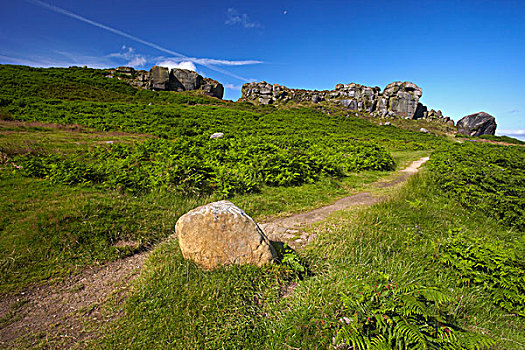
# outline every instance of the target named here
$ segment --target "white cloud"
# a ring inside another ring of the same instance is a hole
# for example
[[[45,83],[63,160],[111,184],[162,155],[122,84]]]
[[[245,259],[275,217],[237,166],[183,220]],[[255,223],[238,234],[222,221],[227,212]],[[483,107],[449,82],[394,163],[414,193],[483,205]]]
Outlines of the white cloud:
[[[190,58],[192,62],[206,66],[206,65],[229,66],[238,66],[247,65],[260,64],[264,63],[262,61],[252,60],[224,60],[205,58]]]
[[[134,58],[126,64],[127,66],[140,67],[144,66],[146,62],[146,60],[145,58],[141,56],[138,56]]]
[[[515,138],[520,140],[525,141],[525,129],[500,129],[502,130],[497,130],[496,133],[499,136],[507,136]]]
[[[172,69],[177,68],[181,69],[185,69],[197,72],[197,69],[194,63],[190,61],[180,61],[172,60],[168,59],[168,60],[161,61],[157,63],[158,66],[167,67],[171,70]]]
[[[172,68],[178,68],[189,69],[197,72],[196,65],[201,65],[206,67],[213,66],[238,66],[258,64],[262,64],[262,61],[252,60],[229,60],[206,58],[201,58],[187,57],[184,59],[177,57],[158,57],[154,60],[157,62],[157,65]]]
[[[247,14],[239,14],[238,11],[233,8],[228,8],[227,13],[226,11],[227,18],[225,22],[225,24],[232,25],[238,25],[238,24],[244,27],[245,28],[261,28],[261,25],[257,22],[251,21]]]
[[[240,86],[228,83],[225,83],[224,86],[227,89],[235,90],[239,90],[239,92],[242,88],[242,86]]]
[[[498,130],[498,134],[512,135],[521,136],[525,136],[525,129],[500,129],[502,130]]]
[[[134,48],[122,44],[121,52],[109,54],[108,56],[115,58],[124,59],[127,61],[126,66],[141,67],[145,65],[147,61],[143,55],[137,54]]]

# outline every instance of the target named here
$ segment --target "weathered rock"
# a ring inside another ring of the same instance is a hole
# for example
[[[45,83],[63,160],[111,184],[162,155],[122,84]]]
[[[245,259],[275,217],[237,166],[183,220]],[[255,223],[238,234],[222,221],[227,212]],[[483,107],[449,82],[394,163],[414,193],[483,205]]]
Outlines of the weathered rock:
[[[426,118],[427,114],[428,116],[428,111],[426,106],[421,103],[418,103],[417,106],[416,110],[414,114],[414,119],[419,119]]]
[[[274,100],[270,97],[260,97],[259,99],[259,103],[265,105],[271,104],[273,101]]]
[[[170,76],[169,69],[165,67],[153,66],[150,71],[148,77],[150,84],[150,89],[158,91],[165,91],[169,89],[170,85]]]
[[[445,119],[445,118],[440,110],[436,111],[434,109],[430,109],[432,110],[428,111],[426,118],[429,119]]]
[[[203,77],[197,73],[197,72],[185,69],[179,69],[175,68],[170,71],[170,91],[180,91],[197,90],[202,86],[203,82]]]
[[[247,215],[239,208],[229,201],[218,201],[192,210],[181,217],[177,221],[175,229],[184,258],[192,260],[205,269],[212,269],[220,265],[247,264],[253,264],[259,266],[272,262],[278,255],[265,235],[252,218]]]
[[[175,68],[171,70],[165,67],[153,66],[149,72],[142,70],[136,70],[131,67],[120,67],[108,70],[109,74],[105,77],[112,78],[117,74],[118,79],[127,81],[131,84],[138,87],[158,91],[183,91],[202,90],[206,95],[222,99],[224,92],[224,88],[222,84],[210,78],[204,78],[196,72],[188,70]]]
[[[422,95],[422,89],[413,83],[407,82],[393,82],[385,87],[383,94],[389,101],[388,109],[398,116],[414,118],[418,104],[419,99]]]
[[[135,71],[134,77],[132,81],[131,80],[132,85],[133,85],[144,88],[148,88],[150,84],[149,81],[148,76],[149,78],[149,74],[147,71],[141,70],[137,70],[139,71]]]
[[[210,139],[215,139],[222,138],[224,137],[224,133],[220,132],[219,132],[212,134],[210,137]]]
[[[457,122],[457,129],[458,133],[463,134],[470,136],[478,136],[486,134],[489,135],[494,135],[497,125],[494,117],[487,113],[483,112],[478,112],[464,117]]]
[[[201,85],[200,89],[203,90],[206,95],[219,98],[220,99],[224,98],[223,97],[224,92],[224,88],[222,84],[221,84],[217,81],[210,78],[203,78],[203,85]]]
[[[358,103],[356,100],[352,99],[344,99],[346,100],[341,100],[340,102],[342,105],[350,110],[358,110]]]
[[[411,119],[423,118],[427,108],[418,102],[423,90],[411,82],[395,82],[388,85],[382,94],[379,87],[370,87],[354,83],[348,84],[337,84],[334,90],[312,91],[313,90],[292,89],[276,84],[271,85],[264,81],[244,84],[242,88],[242,96],[239,101],[249,101],[258,104],[269,104],[274,103],[278,104],[291,102],[302,103],[324,101],[341,105],[352,111],[367,112],[373,117],[399,116]]]
[[[131,76],[135,73],[135,69],[131,67],[121,66],[119,67],[117,67],[116,70],[118,73],[126,75]]]

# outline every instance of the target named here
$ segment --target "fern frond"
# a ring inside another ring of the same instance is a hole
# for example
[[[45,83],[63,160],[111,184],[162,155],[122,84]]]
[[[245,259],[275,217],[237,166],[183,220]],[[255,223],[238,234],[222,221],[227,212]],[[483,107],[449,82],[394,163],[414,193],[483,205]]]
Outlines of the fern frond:
[[[408,345],[412,344],[417,345],[417,348],[422,349],[427,349],[427,343],[424,335],[420,331],[418,327],[413,324],[404,317],[395,317],[396,323],[394,330],[394,332],[404,339],[404,342]]]

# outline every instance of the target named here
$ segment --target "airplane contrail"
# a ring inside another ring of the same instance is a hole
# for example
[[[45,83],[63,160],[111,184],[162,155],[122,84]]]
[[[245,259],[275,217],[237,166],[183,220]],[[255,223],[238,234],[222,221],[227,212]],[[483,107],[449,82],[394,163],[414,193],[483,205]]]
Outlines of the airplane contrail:
[[[28,2],[45,8],[52,11],[78,20],[113,33],[161,51],[204,66],[212,70],[232,77],[244,81],[250,81],[250,80],[211,65],[203,63],[202,59],[198,59],[192,58],[178,52],[164,48],[164,47],[114,28],[97,22],[87,18],[61,8],[39,0],[25,0]]]

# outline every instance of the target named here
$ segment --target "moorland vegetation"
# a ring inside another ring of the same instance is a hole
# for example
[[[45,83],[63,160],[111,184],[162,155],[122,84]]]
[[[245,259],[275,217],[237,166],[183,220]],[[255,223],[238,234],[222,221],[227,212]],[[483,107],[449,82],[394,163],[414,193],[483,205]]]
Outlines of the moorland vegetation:
[[[111,300],[103,307],[107,315],[119,314],[106,325],[92,324],[95,335],[75,344],[79,347],[114,348],[236,349],[333,348],[376,349],[522,349],[525,345],[525,234],[525,149],[517,140],[489,137],[492,142],[504,141],[507,145],[474,142],[444,134],[440,126],[427,127],[436,134],[419,133],[419,122],[393,119],[388,127],[362,113],[359,119],[326,105],[288,105],[280,108],[224,101],[189,92],[177,93],[139,90],[120,80],[107,78],[104,71],[86,68],[48,69],[0,65],[0,295],[14,295],[33,285],[52,284],[86,268],[148,250],[153,250],[123,305]],[[341,212],[310,228],[318,237],[302,251],[287,250],[281,263],[265,267],[241,266],[204,271],[182,257],[176,240],[168,239],[179,216],[198,205],[227,197],[257,220],[313,208],[366,189],[390,197],[374,206]],[[380,190],[368,186],[423,155],[432,155],[425,170],[400,187]],[[66,338],[29,334],[13,343],[11,347],[60,347],[68,342]],[[0,327],[16,321],[17,305],[0,322]],[[223,139],[209,139],[216,131],[226,134]]]

